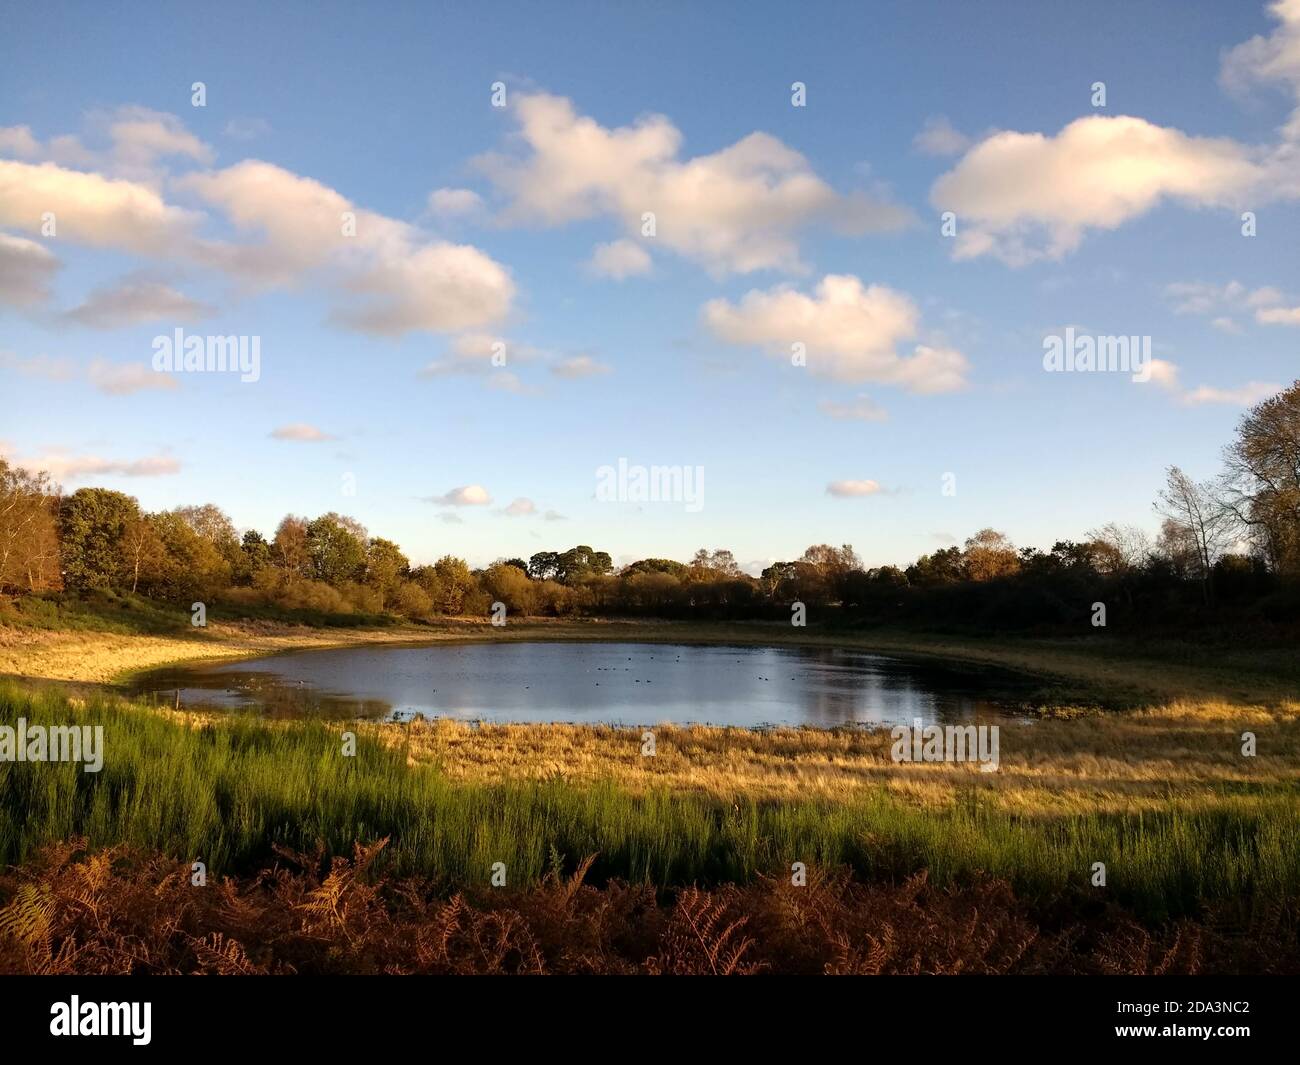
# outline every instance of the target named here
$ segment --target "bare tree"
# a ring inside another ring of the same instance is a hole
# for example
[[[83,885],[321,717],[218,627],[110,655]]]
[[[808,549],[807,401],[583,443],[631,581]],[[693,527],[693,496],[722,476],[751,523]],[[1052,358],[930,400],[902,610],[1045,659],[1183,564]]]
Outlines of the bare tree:
[[[1208,603],[1212,600],[1211,573],[1214,562],[1222,551],[1231,529],[1230,513],[1216,499],[1215,492],[1211,484],[1195,482],[1177,466],[1171,466],[1167,471],[1166,487],[1159,493],[1156,510],[1186,535],[1194,546],[1196,557],[1196,574],[1201,583],[1204,600]]]

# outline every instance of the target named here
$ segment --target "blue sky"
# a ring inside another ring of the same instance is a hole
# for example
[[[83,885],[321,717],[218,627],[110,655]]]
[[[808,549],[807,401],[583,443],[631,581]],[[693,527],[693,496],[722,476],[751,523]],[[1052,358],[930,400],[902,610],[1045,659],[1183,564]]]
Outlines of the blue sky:
[[[143,5],[4,4],[0,87],[0,444],[9,460],[53,469],[68,490],[93,482],[132,493],[149,509],[211,501],[268,535],[284,513],[348,512],[422,562],[450,551],[476,562],[587,543],[624,561],[727,546],[747,565],[796,556],[811,542],[853,543],[867,563],[905,562],[989,524],[1039,547],[1114,520],[1156,528],[1151,503],[1170,462],[1209,477],[1244,407],[1297,377],[1300,330],[1300,1],[1277,4],[759,4],[227,5],[170,10]],[[1150,336],[1158,370],[1146,384],[1119,373],[1044,373],[1042,337],[1070,325],[1082,333]],[[261,379],[153,372],[151,341],[179,326],[191,334],[259,336]],[[597,500],[595,470],[622,457],[635,464],[704,467],[704,507]],[[355,238],[336,231],[341,208],[358,216]],[[806,367],[784,355],[795,338],[807,345]],[[486,359],[491,340],[506,344],[505,368]],[[940,234],[942,210],[955,211],[957,237]],[[655,211],[657,235],[641,235],[642,211]],[[793,82],[806,83],[806,107],[791,106]],[[1242,212],[1256,214],[1256,236],[1242,236]],[[491,106],[494,82],[505,84],[507,107]],[[192,83],[205,83],[205,107],[192,106]]]

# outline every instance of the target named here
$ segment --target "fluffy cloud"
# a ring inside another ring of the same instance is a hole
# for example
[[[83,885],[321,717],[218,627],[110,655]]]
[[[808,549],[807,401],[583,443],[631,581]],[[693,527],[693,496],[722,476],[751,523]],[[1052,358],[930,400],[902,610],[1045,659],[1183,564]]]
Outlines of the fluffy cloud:
[[[513,107],[524,151],[519,155],[489,154],[479,158],[478,166],[510,200],[504,222],[550,226],[596,217],[615,218],[629,236],[640,236],[645,212],[655,214],[655,240],[720,275],[765,269],[800,270],[797,230],[814,221],[832,221],[852,232],[899,229],[909,219],[905,210],[862,196],[842,196],[815,175],[807,159],[772,136],[756,132],[713,154],[679,159],[683,135],[663,115],[646,116],[630,126],[608,128],[577,112],[570,100],[546,94],[516,95]]]
[[[141,363],[115,364],[97,359],[90,364],[87,373],[88,380],[101,392],[111,395],[122,395],[151,390],[168,391],[178,387],[175,375],[155,372],[152,367]]]
[[[532,516],[537,513],[537,509],[536,505],[531,499],[520,497],[512,501],[507,507],[503,508],[502,513],[511,516]]]
[[[630,239],[622,239],[611,242],[597,245],[589,264],[589,270],[598,276],[621,280],[631,276],[643,275],[650,272],[652,265],[651,257],[641,245]]]
[[[1268,9],[1272,17],[1280,23],[1269,36],[1256,36],[1230,50],[1224,57],[1220,74],[1221,83],[1231,91],[1240,92],[1258,84],[1275,84],[1288,89],[1296,99],[1297,107],[1283,131],[1283,136],[1292,141],[1300,140],[1300,0],[1276,0]]]
[[[1295,307],[1271,307],[1259,308],[1256,312],[1256,320],[1262,324],[1300,326],[1300,306]]]
[[[827,494],[841,498],[849,498],[862,497],[876,494],[881,491],[881,487],[875,480],[842,480],[829,483],[826,489]]]
[[[52,163],[35,164],[0,159],[0,225],[39,234],[45,213],[53,213],[59,238],[96,247],[120,249],[147,256],[176,259],[194,247],[192,231],[201,219],[198,214],[167,204],[155,190],[142,183],[67,169]]]
[[[274,439],[285,441],[306,442],[321,442],[330,441],[337,438],[309,424],[303,423],[293,423],[275,428],[270,435]]]
[[[455,217],[473,213],[483,208],[483,201],[479,194],[469,189],[457,188],[439,188],[430,193],[428,200],[428,206],[431,213],[441,217]]]
[[[514,295],[514,283],[505,269],[476,247],[426,240],[410,225],[357,207],[338,192],[318,182],[265,162],[247,161],[221,171],[187,176],[181,184],[224,212],[242,232],[261,234],[261,242],[213,248],[211,258],[223,268],[267,284],[285,284],[317,269],[338,271],[341,290],[361,299],[336,309],[331,318],[349,328],[377,335],[398,335],[411,331],[455,332],[485,325],[505,317]],[[355,235],[345,235],[343,216],[349,212],[355,217]]]
[[[1257,323],[1269,325],[1300,325],[1300,307],[1287,306],[1288,300],[1282,291],[1270,285],[1251,289],[1234,280],[1222,285],[1202,282],[1177,282],[1165,286],[1165,295],[1173,302],[1175,313],[1209,315],[1221,310],[1231,310],[1244,313],[1252,312]],[[1220,315],[1210,323],[1225,332],[1241,332],[1234,319]]]
[[[507,270],[476,247],[432,239],[410,224],[358,208],[333,188],[268,163],[251,159],[220,170],[192,172],[170,178],[156,169],[161,159],[179,157],[192,163],[209,164],[212,153],[173,116],[127,107],[99,118],[113,146],[106,154],[89,151],[73,138],[40,143],[26,126],[0,130],[0,151],[21,159],[0,159],[0,224],[37,234],[47,211],[53,213],[59,238],[171,262],[182,261],[217,268],[252,289],[320,280],[338,294],[330,319],[350,329],[378,335],[398,335],[412,331],[451,332],[480,328],[506,317],[516,290]],[[164,183],[222,213],[235,228],[237,240],[204,239],[197,235],[207,216],[166,202],[160,190]],[[355,235],[345,235],[343,213],[355,216]]]
[[[35,241],[0,233],[0,304],[20,308],[31,308],[46,303],[51,295],[50,283],[61,265],[55,255]]]
[[[959,220],[954,256],[960,260],[991,254],[1014,266],[1046,258],[1055,260],[1076,249],[1089,229],[1114,229],[1169,199],[1194,207],[1237,206],[1264,188],[1270,171],[1258,153],[1229,139],[1195,137],[1133,117],[1093,115],[1073,121],[1054,136],[1038,133],[998,132],[978,144],[932,186],[930,201],[938,210],[955,212]]]
[[[95,139],[108,144],[103,150],[89,147],[76,135],[62,135],[42,143],[26,125],[0,128],[0,153],[69,167],[100,170],[114,177],[156,186],[165,179],[165,173],[158,168],[163,158],[183,158],[205,165],[212,163],[213,153],[210,147],[188,131],[176,116],[129,104],[112,110],[96,110],[87,114],[87,126]]]
[[[551,373],[562,378],[573,379],[602,375],[610,372],[610,368],[587,355],[579,355],[563,359],[551,366]]]
[[[41,378],[49,380],[64,381],[74,379],[78,374],[78,368],[68,359],[53,359],[46,355],[42,355],[27,359],[20,358],[12,352],[0,350],[0,368],[12,370],[26,377]]]
[[[1207,404],[1222,404],[1249,407],[1279,392],[1283,388],[1279,384],[1254,381],[1232,388],[1220,388],[1204,385],[1191,389],[1184,388],[1180,381],[1180,372],[1178,366],[1166,360],[1152,359],[1150,380],[1169,393],[1181,404],[1191,406]]]
[[[932,393],[956,390],[964,386],[969,362],[955,349],[916,344],[908,356],[899,355],[897,346],[918,336],[921,314],[907,295],[882,285],[865,286],[855,275],[826,275],[810,296],[784,286],[765,291],[752,290],[736,305],[722,299],[710,301],[703,309],[704,322],[715,335],[729,343],[756,347],[787,360],[795,343],[805,344],[809,368],[818,375],[849,382],[869,381],[898,385],[915,392]]]
[[[215,314],[215,308],[186,296],[165,283],[143,279],[128,279],[115,285],[93,291],[82,304],[66,313],[65,318],[87,326],[110,329],[161,320],[182,323],[192,322]]]
[[[132,460],[112,460],[93,455],[74,455],[61,450],[48,452],[30,460],[17,459],[17,464],[33,471],[47,471],[55,481],[64,484],[101,476],[144,477],[164,476],[178,474],[181,467],[179,462],[173,458],[161,455]]]
[[[479,506],[491,504],[492,500],[487,490],[481,485],[475,484],[454,488],[442,496],[430,497],[427,501],[442,506]]]
[[[955,129],[946,117],[938,116],[927,119],[922,129],[914,138],[913,147],[927,155],[940,156],[957,155],[971,145],[971,138]]]

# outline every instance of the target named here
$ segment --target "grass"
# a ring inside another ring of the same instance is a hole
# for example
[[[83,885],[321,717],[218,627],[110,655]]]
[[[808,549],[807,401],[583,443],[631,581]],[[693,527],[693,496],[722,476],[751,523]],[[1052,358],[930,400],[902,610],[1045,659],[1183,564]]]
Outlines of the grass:
[[[954,786],[950,795],[922,803],[883,787],[864,787],[839,795],[773,801],[742,793],[733,798],[657,785],[636,790],[613,779],[455,779],[435,760],[421,762],[373,728],[358,730],[355,757],[343,756],[341,727],[309,722],[270,723],[245,717],[196,719],[99,694],[85,700],[0,686],[0,723],[103,725],[106,751],[103,771],[93,775],[72,764],[0,763],[0,863],[21,863],[52,842],[84,836],[93,848],[124,844],[206,864],[214,873],[249,871],[267,863],[276,844],[304,851],[322,843],[328,854],[349,855],[356,841],[390,840],[380,859],[385,873],[431,877],[448,888],[486,883],[494,863],[504,862],[510,884],[537,884],[558,859],[569,867],[594,853],[592,876],[669,886],[750,882],[760,874],[782,874],[797,860],[818,867],[845,866],[865,879],[897,881],[924,868],[936,884],[972,882],[984,874],[1005,879],[1027,898],[1092,897],[1121,902],[1151,919],[1197,911],[1203,903],[1249,909],[1300,894],[1300,834],[1295,833],[1296,785],[1283,779],[1202,782],[1182,796],[1175,789],[1154,809],[1012,809],[978,787]],[[1105,892],[1088,887],[1094,862],[1108,866]]]

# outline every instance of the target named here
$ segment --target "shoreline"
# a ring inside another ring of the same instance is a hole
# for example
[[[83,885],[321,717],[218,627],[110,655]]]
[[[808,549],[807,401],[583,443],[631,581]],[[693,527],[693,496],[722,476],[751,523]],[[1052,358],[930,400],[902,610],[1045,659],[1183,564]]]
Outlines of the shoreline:
[[[1209,667],[1190,646],[1163,653],[1160,648],[1140,649],[1114,641],[1015,637],[985,638],[892,630],[806,630],[796,634],[780,624],[589,619],[527,618],[498,629],[483,619],[460,618],[429,625],[403,625],[390,628],[329,629],[267,621],[212,621],[203,634],[159,635],[64,629],[31,629],[0,626],[0,678],[122,690],[140,675],[159,669],[205,663],[218,664],[305,650],[371,646],[430,646],[461,643],[582,641],[789,647],[831,647],[885,655],[994,667],[1042,680],[1063,702],[1088,701],[1130,706],[1173,699],[1212,698],[1238,703],[1278,706],[1296,700],[1300,686],[1255,661]]]

